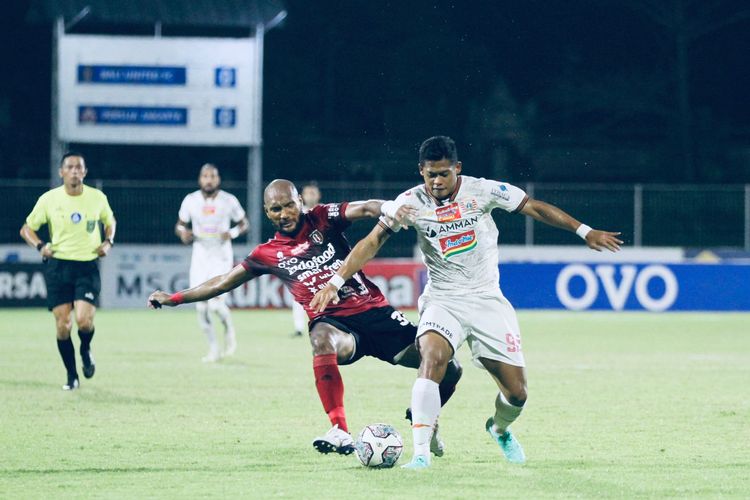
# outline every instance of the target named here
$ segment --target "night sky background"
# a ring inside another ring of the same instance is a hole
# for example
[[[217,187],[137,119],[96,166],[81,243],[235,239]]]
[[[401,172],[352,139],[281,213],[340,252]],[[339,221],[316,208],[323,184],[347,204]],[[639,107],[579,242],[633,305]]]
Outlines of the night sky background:
[[[287,20],[266,34],[264,84],[264,178],[379,181],[415,179],[416,149],[424,138],[441,133],[455,138],[467,173],[517,181],[668,182],[750,183],[750,69],[750,4],[742,1],[610,1],[580,0],[455,2],[443,1],[320,1],[286,0]],[[4,78],[0,79],[0,178],[46,178],[49,174],[50,70],[51,26],[27,21],[30,0],[10,1],[4,10],[0,32]],[[90,176],[117,179],[193,179],[200,163],[211,160],[221,165],[224,179],[244,180],[246,153],[242,148],[75,146],[87,155]],[[680,113],[676,42],[680,33],[689,35],[686,65],[689,121]]]

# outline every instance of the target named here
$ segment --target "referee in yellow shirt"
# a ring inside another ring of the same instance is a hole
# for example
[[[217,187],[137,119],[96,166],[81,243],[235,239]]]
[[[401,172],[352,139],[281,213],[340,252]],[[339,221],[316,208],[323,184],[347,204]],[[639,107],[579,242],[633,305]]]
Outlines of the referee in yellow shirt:
[[[39,251],[45,262],[45,278],[47,290],[47,304],[55,318],[58,349],[67,372],[67,381],[62,390],[73,390],[79,387],[74,348],[71,338],[72,321],[71,314],[74,310],[79,333],[83,375],[87,378],[94,377],[95,363],[91,353],[91,343],[94,333],[94,318],[100,292],[100,277],[97,258],[107,255],[114,243],[116,221],[105,195],[101,191],[83,184],[87,171],[83,155],[76,153],[67,153],[62,158],[59,173],[64,185],[44,193],[37,201],[20,232],[22,238],[31,246]],[[36,233],[43,224],[48,225],[51,242],[43,242]],[[100,221],[104,227],[104,242],[101,237],[99,226]]]

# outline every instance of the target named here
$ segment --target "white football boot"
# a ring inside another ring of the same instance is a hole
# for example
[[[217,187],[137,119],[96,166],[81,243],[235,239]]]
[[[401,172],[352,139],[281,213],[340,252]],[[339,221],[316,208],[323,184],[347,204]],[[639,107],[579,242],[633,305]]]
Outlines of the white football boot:
[[[339,429],[338,424],[336,424],[324,435],[313,440],[313,447],[321,453],[326,454],[333,452],[344,455],[348,455],[354,452],[354,445],[352,437],[349,433]]]

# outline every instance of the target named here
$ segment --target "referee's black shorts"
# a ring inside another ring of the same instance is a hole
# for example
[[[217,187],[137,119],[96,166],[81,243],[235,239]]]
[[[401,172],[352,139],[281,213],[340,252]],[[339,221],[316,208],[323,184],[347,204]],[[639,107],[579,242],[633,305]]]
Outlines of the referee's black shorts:
[[[72,303],[76,300],[82,300],[98,306],[101,287],[98,259],[87,261],[76,261],[51,258],[45,263],[45,277],[47,292],[47,306],[50,311],[56,306],[67,303]]]

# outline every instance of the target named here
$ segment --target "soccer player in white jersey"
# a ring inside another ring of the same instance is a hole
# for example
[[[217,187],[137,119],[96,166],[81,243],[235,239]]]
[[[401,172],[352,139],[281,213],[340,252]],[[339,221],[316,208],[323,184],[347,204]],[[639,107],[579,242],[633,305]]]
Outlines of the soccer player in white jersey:
[[[321,192],[316,182],[309,182],[302,187],[301,196],[303,204],[303,210],[305,213],[320,203],[321,197]],[[303,307],[294,300],[292,306],[293,321],[295,330],[292,335],[301,337],[303,331],[307,330],[308,317]]]
[[[199,189],[187,195],[182,202],[174,232],[184,244],[193,244],[189,281],[191,288],[215,276],[224,274],[234,267],[231,241],[248,231],[249,223],[245,213],[237,198],[231,194],[219,189],[221,180],[218,169],[215,165],[208,163],[201,167],[199,177]],[[201,360],[205,362],[215,362],[224,356],[231,356],[237,350],[236,336],[229,309],[221,295],[207,301],[196,303],[199,324],[206,336],[209,344],[209,351]],[[214,330],[211,313],[216,313],[223,324],[225,341],[223,353],[220,349]]]
[[[437,136],[425,140],[419,149],[419,170],[424,182],[383,205],[384,216],[369,235],[356,245],[339,270],[316,296],[311,305],[315,311],[338,299],[338,288],[375,255],[390,234],[408,225],[414,225],[429,280],[419,301],[420,320],[417,337],[421,360],[417,379],[413,385],[411,402],[414,457],[405,468],[420,469],[430,466],[429,443],[441,407],[437,386],[443,377],[446,364],[465,340],[469,343],[475,365],[487,370],[500,389],[494,400],[495,413],[486,421],[486,429],[510,462],[525,463],[524,450],[508,428],[520,414],[527,398],[527,386],[520,331],[513,307],[500,291],[497,248],[498,230],[491,216],[493,208],[530,216],[537,220],[578,234],[591,249],[617,251],[622,243],[617,233],[594,230],[553,205],[529,198],[522,189],[507,183],[461,175],[462,166],[457,157],[455,143],[449,137]],[[411,215],[398,221],[395,216],[397,208],[412,206]]]

